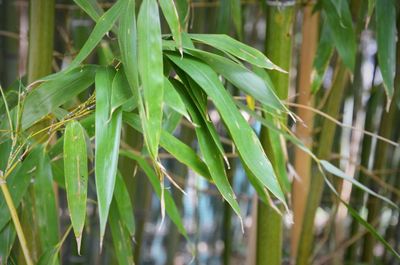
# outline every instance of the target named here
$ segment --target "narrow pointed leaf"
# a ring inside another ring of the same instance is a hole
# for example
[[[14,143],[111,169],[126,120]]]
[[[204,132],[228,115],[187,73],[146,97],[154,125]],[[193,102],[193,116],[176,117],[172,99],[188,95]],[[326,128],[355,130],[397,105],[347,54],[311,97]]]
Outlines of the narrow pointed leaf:
[[[161,187],[160,182],[158,177],[154,171],[146,161],[140,156],[129,151],[121,150],[120,155],[127,157],[136,161],[147,176],[158,198],[161,198]],[[180,216],[179,211],[171,195],[168,191],[164,191],[165,208],[166,212],[172,221],[176,226],[179,232],[189,241],[189,238],[185,229],[183,225],[182,220]]]
[[[133,250],[131,238],[122,221],[121,212],[119,211],[115,201],[113,201],[112,206],[110,210],[110,216],[109,220],[113,242],[116,257],[119,265],[133,265],[134,263],[132,248]]]
[[[285,198],[277,180],[270,162],[263,151],[262,147],[256,135],[252,129],[247,123],[236,107],[234,101],[219,81],[217,74],[207,65],[195,59],[186,57],[182,58],[176,55],[167,55],[175,64],[189,75],[208,95],[214,103],[228,129],[235,144],[244,162],[253,173],[265,186],[269,190],[281,201],[285,203]]]
[[[163,96],[163,87],[164,83],[163,68],[162,46],[160,21],[157,2],[156,0],[143,0],[138,17],[138,46],[139,72],[142,83],[141,88],[143,91],[143,101],[141,105],[139,101],[139,112],[141,117],[144,136],[148,150],[153,159],[157,158],[159,140],[161,131]]]
[[[39,149],[40,150],[38,162],[38,167],[33,186],[35,197],[35,207],[37,214],[37,219],[39,230],[39,232],[42,248],[45,249],[52,247],[58,243],[59,239],[58,210],[56,202],[56,199],[53,187],[53,178],[50,160],[47,154],[44,146],[40,146]]]
[[[8,259],[16,237],[16,233],[13,222],[9,222],[0,232],[0,259],[3,265],[4,264],[9,264]]]
[[[47,81],[40,85],[27,95],[25,100],[22,121],[22,129],[26,129],[28,128],[37,121],[45,116],[64,103],[73,98],[93,84],[96,67],[97,66],[87,65],[72,70]]]
[[[198,156],[195,151],[177,138],[171,134],[163,130],[161,134],[160,143],[161,146],[172,155],[179,161],[187,166],[200,175],[204,177],[209,180],[211,180],[210,174],[208,168],[204,163]],[[140,131],[141,130],[139,117],[133,113],[124,113],[123,120],[130,126],[136,130]]]
[[[164,100],[165,104],[174,110],[182,115],[190,121],[191,121],[190,117],[182,100],[179,94],[175,89],[171,83],[167,78],[164,78]]]
[[[102,68],[97,71],[95,83],[96,89],[96,105],[95,116],[96,120],[95,139],[96,148],[95,157],[95,169],[96,185],[100,222],[100,233],[101,243],[104,236],[108,214],[113,195],[117,170],[118,156],[122,118],[122,113],[121,109],[117,109],[111,116],[109,115],[111,107],[111,95],[112,81],[116,72],[111,68]]]
[[[179,18],[178,12],[175,5],[174,0],[162,0],[164,1],[159,1],[160,6],[169,26],[170,29],[174,40],[175,40],[177,46],[181,53],[183,53],[182,46],[182,38],[181,34],[182,30]]]
[[[121,13],[124,7],[124,2],[121,0],[119,0],[106,12],[100,17],[88,39],[80,50],[76,57],[73,60],[65,71],[69,70],[80,65],[90,54],[100,42],[105,34],[112,29],[117,19]]]
[[[384,83],[385,90],[388,100],[388,107],[394,92],[394,80],[396,68],[396,43],[397,39],[396,22],[396,7],[395,0],[377,0],[376,3],[376,30],[377,34],[378,56],[378,61]]]
[[[220,50],[249,63],[262,68],[271,69],[282,71],[282,69],[271,62],[263,53],[256,49],[243,43],[236,40],[226,35],[218,34],[189,34],[190,38],[196,41],[204,43],[213,47],[216,49]]]
[[[257,100],[267,106],[269,106],[275,109],[286,112],[287,110],[275,93],[272,85],[266,82],[256,74],[249,70],[247,68],[236,63],[231,60],[221,56],[198,50],[189,50],[192,54],[204,61],[215,71],[223,76],[235,86],[249,95],[253,96]]]
[[[129,193],[122,176],[118,172],[117,174],[115,188],[114,196],[114,200],[116,205],[118,209],[120,222],[122,222],[125,227],[129,233],[130,237],[133,238],[135,233],[135,225],[134,214]]]
[[[101,7],[97,4],[96,0],[74,0],[75,3],[90,16],[93,20],[97,22],[103,14],[104,12]]]
[[[132,91],[131,90],[123,69],[119,69],[116,74],[113,80],[112,85],[111,107],[111,111],[110,115],[118,108],[123,105],[129,101],[131,103],[136,103],[138,99],[133,99]],[[135,108],[136,106],[129,104],[130,109],[131,108]]]
[[[323,0],[322,5],[326,15],[328,24],[333,37],[333,40],[340,56],[347,67],[352,71],[354,70],[356,49],[356,44],[355,33],[353,27],[352,19],[349,7],[348,0]]]
[[[86,213],[87,190],[88,180],[87,149],[85,136],[83,127],[76,121],[70,121],[67,125],[64,135],[64,162],[65,184],[66,189],[68,206],[71,220],[78,248],[78,254],[80,251],[80,244],[82,237],[82,233],[85,221]]]

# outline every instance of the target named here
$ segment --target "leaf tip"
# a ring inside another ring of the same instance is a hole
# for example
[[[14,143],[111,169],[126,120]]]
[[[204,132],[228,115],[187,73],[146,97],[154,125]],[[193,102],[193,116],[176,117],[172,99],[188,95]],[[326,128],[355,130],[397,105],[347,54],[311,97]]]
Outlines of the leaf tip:
[[[78,255],[81,256],[81,242],[82,238],[81,234],[80,234],[76,236],[76,240],[77,244]]]

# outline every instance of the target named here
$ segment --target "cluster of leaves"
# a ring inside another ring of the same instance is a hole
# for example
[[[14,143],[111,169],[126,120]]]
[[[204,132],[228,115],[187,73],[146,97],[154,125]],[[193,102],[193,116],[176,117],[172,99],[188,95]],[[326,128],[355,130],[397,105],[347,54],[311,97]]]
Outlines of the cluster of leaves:
[[[260,52],[225,35],[188,34],[183,32],[178,14],[185,13],[171,0],[165,1],[143,0],[136,20],[134,0],[118,0],[106,13],[90,1],[75,0],[77,4],[97,23],[88,40],[66,69],[44,78],[25,88],[19,82],[4,99],[5,104],[1,105],[9,120],[2,123],[1,144],[2,168],[5,172],[2,180],[7,182],[15,207],[19,206],[33,177],[35,193],[38,197],[36,206],[41,217],[39,233],[45,253],[42,257],[43,262],[50,260],[56,261],[58,251],[63,241],[59,242],[56,200],[52,186],[54,181],[66,190],[72,226],[79,248],[85,222],[86,213],[88,181],[93,163],[100,223],[100,236],[102,242],[108,220],[113,237],[120,239],[115,247],[120,264],[130,264],[132,260],[130,241],[135,233],[135,222],[127,188],[117,168],[119,156],[124,156],[135,161],[147,176],[161,202],[163,216],[165,211],[183,235],[187,237],[178,209],[169,192],[164,189],[164,176],[173,182],[158,158],[158,151],[160,147],[198,174],[214,184],[240,218],[240,209],[225,172],[225,152],[215,127],[208,115],[209,99],[216,108],[236,148],[249,180],[263,202],[270,203],[274,197],[287,207],[284,193],[280,183],[286,181],[278,179],[254,131],[241,113],[246,112],[270,129],[275,131],[310,154],[321,168],[351,182],[365,191],[391,203],[387,200],[348,176],[327,161],[320,161],[282,124],[278,126],[231,96],[225,88],[223,82],[229,83],[257,100],[264,111],[272,115],[289,112],[275,94],[273,86],[264,69],[283,71]],[[115,64],[107,66],[82,64],[110,30],[117,34],[119,50],[118,55],[112,58]],[[0,202],[1,251],[9,252],[16,235],[11,222],[9,207],[2,196]],[[172,134],[183,117],[194,126],[201,156]],[[145,147],[142,151],[133,150],[120,141],[122,125],[128,125],[143,134]],[[95,93],[80,105],[67,109],[63,106],[85,91],[90,90],[94,83]],[[172,35],[161,35],[159,4],[171,31]],[[365,220],[365,226],[390,247]],[[37,131],[34,126],[48,121],[52,123]],[[207,45],[213,52],[199,50],[200,45]],[[340,8],[344,6],[329,6],[330,1],[323,1],[330,8]],[[337,34],[332,32],[333,38],[343,36],[343,32]],[[336,18],[327,16],[327,22]],[[346,62],[350,68],[355,62]]]

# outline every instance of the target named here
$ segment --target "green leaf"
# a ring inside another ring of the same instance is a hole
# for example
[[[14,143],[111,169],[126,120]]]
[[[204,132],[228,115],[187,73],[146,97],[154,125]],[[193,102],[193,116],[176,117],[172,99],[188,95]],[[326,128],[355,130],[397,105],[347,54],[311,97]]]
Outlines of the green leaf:
[[[161,31],[157,0],[143,0],[138,17],[138,46],[139,72],[142,83],[141,88],[143,92],[143,101],[139,100],[139,111],[141,118],[145,141],[149,152],[153,160],[157,158],[159,140],[162,126],[163,90],[164,82]]]
[[[322,4],[333,39],[336,48],[345,65],[352,71],[354,70],[355,60],[356,46],[356,42],[355,33],[353,27],[352,19],[349,7],[347,0],[322,0]]]
[[[99,18],[93,30],[88,39],[80,50],[78,54],[63,72],[65,72],[80,65],[90,54],[100,42],[105,34],[112,29],[117,19],[120,15],[124,7],[124,1],[119,0],[106,12]]]
[[[231,0],[231,10],[233,23],[235,27],[237,35],[240,40],[243,40],[243,33],[242,16],[242,12],[241,1],[239,0]]]
[[[178,12],[175,5],[174,0],[162,0],[164,1],[159,1],[159,4],[165,17],[171,31],[172,35],[181,54],[183,54],[182,43],[182,38],[181,33],[182,31],[180,23],[179,18]]]
[[[75,3],[90,16],[93,20],[97,22],[103,14],[104,12],[102,8],[97,4],[96,0],[74,0]]]
[[[95,132],[95,143],[96,147],[95,158],[95,168],[96,188],[98,201],[100,224],[100,245],[102,245],[109,209],[113,195],[117,170],[118,156],[122,118],[122,113],[121,109],[117,109],[110,117],[109,115],[111,108],[111,93],[112,83],[115,73],[114,68],[100,68],[97,72],[95,80],[96,91]]]
[[[86,213],[87,190],[88,180],[87,149],[84,130],[78,121],[72,121],[67,124],[64,136],[64,161],[65,183],[69,212],[78,248],[78,253],[80,253],[80,249],[83,229],[85,221]]]
[[[321,30],[321,34],[313,64],[312,82],[311,87],[311,92],[314,93],[318,92],[324,79],[325,74],[328,68],[330,59],[331,59],[334,49],[333,41],[332,39],[332,35],[328,26],[326,23],[324,23]]]
[[[177,138],[164,130],[162,130],[161,135],[160,141],[160,145],[167,151],[174,156],[177,160],[186,165],[190,168],[195,172],[204,177],[208,180],[211,180],[210,173],[207,167],[204,163],[193,150],[193,149],[188,146]],[[136,130],[141,131],[140,123],[140,119],[136,114],[132,113],[124,113],[123,118],[124,122]]]
[[[36,216],[38,224],[40,238],[43,250],[52,247],[58,243],[59,239],[58,210],[53,187],[53,178],[50,159],[45,150],[45,146],[41,145],[38,149],[39,149],[38,167],[33,186],[35,197],[35,207],[37,215]]]
[[[47,81],[42,84],[29,93],[25,99],[22,120],[22,129],[24,130],[28,128],[40,119],[53,111],[58,107],[76,96],[90,86],[94,81],[94,77],[97,66],[87,65],[72,70]]]
[[[221,84],[216,73],[207,65],[195,59],[186,57],[182,58],[176,55],[167,55],[175,64],[189,75],[208,95],[214,103],[229,131],[232,138],[243,161],[248,167],[259,181],[281,201],[285,204],[285,198],[274,173],[273,167],[263,151],[262,147],[256,135],[252,129],[247,123],[236,107],[233,99]]]
[[[189,34],[190,38],[194,40],[211,46],[219,50],[238,58],[256,66],[263,68],[270,69],[274,69],[280,71],[284,71],[278,66],[272,63],[263,53],[256,49],[245,44],[230,37],[226,35],[220,34]]]
[[[394,81],[396,69],[396,43],[397,39],[396,22],[396,5],[394,0],[380,0],[376,2],[376,28],[377,34],[378,56],[378,61],[382,76],[386,94],[388,100],[387,103],[387,108],[389,107],[394,91]]]
[[[139,97],[138,91],[139,87],[137,46],[137,34],[135,12],[135,0],[127,0],[127,3],[125,7],[122,12],[120,20],[118,36],[118,41],[121,53],[121,57],[124,67],[125,74],[133,94],[135,98]]]
[[[121,213],[118,209],[117,203],[113,200],[111,209],[110,210],[110,216],[109,220],[113,242],[116,257],[119,265],[133,265],[134,263],[133,255],[132,248],[133,250],[131,239],[124,226],[122,220]]]
[[[194,110],[193,108],[189,108],[190,113],[192,118],[195,123],[201,125],[194,128],[195,129],[199,145],[212,179],[223,197],[229,204],[241,220],[240,208],[236,200],[236,197],[230,185],[228,178],[227,178],[222,158],[219,152],[218,148],[214,142],[209,140],[212,136],[205,123],[198,111]],[[186,94],[185,99],[187,105],[194,105],[190,100],[190,96]],[[185,95],[185,91],[181,91],[181,95]]]
[[[4,264],[9,264],[8,262],[8,258],[10,254],[12,248],[16,237],[16,233],[13,222],[8,222],[6,226],[0,231],[0,259],[3,265]]]
[[[124,73],[124,69],[119,69],[116,74],[113,80],[112,85],[111,107],[111,110],[110,115],[118,108],[128,102],[131,103],[137,103],[137,99],[134,99],[128,82]],[[129,108],[130,110],[135,108],[136,106],[133,104],[129,104]]]
[[[340,169],[335,166],[329,162],[325,160],[320,160],[319,162],[326,171],[353,184],[355,186],[367,193],[380,199],[386,202],[392,206],[396,208],[398,208],[398,206],[389,199],[381,195],[380,195],[361,183],[352,177],[347,175]]]
[[[18,207],[22,199],[25,194],[33,176],[38,170],[38,165],[41,153],[39,148],[35,148],[29,153],[27,157],[23,160],[21,165],[15,169],[7,179],[7,185],[9,189],[15,207]],[[1,231],[11,218],[7,205],[5,201],[2,192],[0,195],[0,229]]]
[[[325,182],[326,182],[328,186],[345,207],[347,208],[349,212],[357,221],[360,224],[369,232],[379,241],[382,243],[386,250],[387,250],[391,253],[399,260],[400,260],[400,254],[386,241],[384,237],[382,237],[374,227],[363,218],[362,218],[356,210],[351,207],[348,203],[341,199],[340,195],[338,193],[334,187],[329,181],[325,175]]]
[[[174,87],[168,79],[169,78],[164,78],[164,100],[165,104],[174,110],[182,115],[191,122],[191,119],[181,98],[178,92],[177,93]]]
[[[120,173],[117,173],[115,188],[114,196],[114,200],[118,209],[120,219],[129,233],[130,237],[134,238],[135,230],[135,224],[133,208],[131,202],[131,201],[128,190],[122,177]]]
[[[127,157],[136,161],[140,167],[144,172],[147,176],[158,198],[161,198],[161,186],[160,181],[158,177],[154,171],[145,160],[141,156],[129,151],[121,150],[120,155]],[[165,209],[168,215],[176,226],[179,232],[189,241],[189,238],[185,229],[183,225],[182,220],[180,216],[179,211],[171,195],[168,191],[164,191]]]
[[[266,82],[260,77],[245,67],[238,64],[227,58],[217,55],[211,53],[198,50],[190,50],[190,53],[207,63],[215,71],[220,74],[228,80],[235,86],[265,105],[281,111],[287,112],[286,108],[279,99],[275,93],[272,84]]]
[[[178,12],[178,16],[180,20],[180,23],[182,27],[183,31],[187,31],[188,23],[189,25],[190,7],[190,1],[192,0],[175,0],[176,6],[176,8]]]

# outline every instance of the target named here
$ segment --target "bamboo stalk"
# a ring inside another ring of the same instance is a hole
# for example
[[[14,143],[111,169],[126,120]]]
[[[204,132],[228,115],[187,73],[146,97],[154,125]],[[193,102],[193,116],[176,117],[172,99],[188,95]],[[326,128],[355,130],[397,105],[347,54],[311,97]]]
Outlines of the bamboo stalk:
[[[319,172],[313,177],[311,178],[309,190],[313,192],[308,192],[307,203],[304,214],[302,229],[300,235],[300,243],[298,247],[296,262],[297,265],[303,265],[310,264],[310,258],[313,247],[313,242],[314,236],[313,232],[314,228],[314,221],[317,209],[321,200],[324,184],[323,176]],[[341,61],[337,65],[337,69],[333,85],[332,86],[329,97],[326,104],[325,113],[333,117],[337,117],[338,116],[345,87],[349,77],[349,73]],[[319,146],[317,150],[317,157],[321,159],[326,159],[329,157],[335,136],[336,124],[335,124],[328,120],[323,120],[319,141]]]
[[[291,65],[292,43],[293,38],[292,33],[295,14],[295,1],[278,1],[274,2],[267,2],[267,23],[265,49],[265,53],[271,60],[282,68],[289,71]],[[272,265],[282,263],[282,216],[270,205],[259,202],[257,210],[257,233],[256,256],[256,264],[261,265],[265,264]],[[274,71],[269,72],[271,80],[275,87],[277,95],[281,99],[287,99],[289,88],[289,75]],[[263,147],[274,168],[275,173],[278,175],[278,180],[283,178],[277,174],[281,174],[275,162],[280,154],[274,153],[272,149],[271,134],[265,127],[261,127],[260,140]]]
[[[310,90],[313,62],[317,47],[318,37],[318,31],[319,13],[313,14],[313,5],[304,6],[303,16],[302,35],[302,41],[300,54],[299,73],[298,104],[313,106],[313,97]],[[295,150],[294,167],[299,179],[294,179],[292,189],[292,199],[294,223],[292,228],[291,247],[291,253],[293,260],[295,260],[302,224],[303,217],[305,208],[311,175],[311,168],[312,160],[310,156],[297,147]],[[313,120],[314,114],[306,109],[302,108],[297,108],[296,113],[306,126],[300,124],[296,128],[296,134],[299,138],[310,150],[312,146]]]

